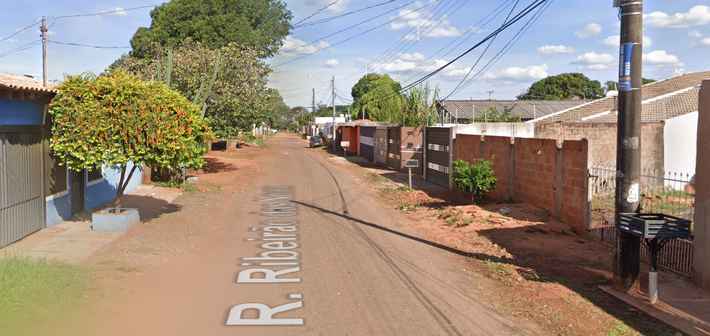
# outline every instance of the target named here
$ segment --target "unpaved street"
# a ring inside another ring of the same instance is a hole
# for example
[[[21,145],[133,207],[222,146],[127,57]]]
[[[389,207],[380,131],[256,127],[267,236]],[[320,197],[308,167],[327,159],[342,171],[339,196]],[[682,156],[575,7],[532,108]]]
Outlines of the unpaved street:
[[[202,205],[210,209],[200,221],[205,226],[198,246],[176,264],[158,265],[135,281],[125,284],[128,294],[117,300],[109,293],[106,302],[120,302],[94,318],[85,317],[81,331],[93,335],[521,335],[538,333],[499,314],[474,294],[475,280],[467,274],[463,257],[438,245],[419,238],[401,215],[377,201],[372,190],[373,176],[358,174],[333,164],[320,149],[308,149],[306,142],[291,135],[281,134],[267,141],[268,148],[259,159],[258,173],[249,181],[244,193],[229,193],[215,202]],[[171,215],[172,221],[196,219],[180,216],[179,212]]]

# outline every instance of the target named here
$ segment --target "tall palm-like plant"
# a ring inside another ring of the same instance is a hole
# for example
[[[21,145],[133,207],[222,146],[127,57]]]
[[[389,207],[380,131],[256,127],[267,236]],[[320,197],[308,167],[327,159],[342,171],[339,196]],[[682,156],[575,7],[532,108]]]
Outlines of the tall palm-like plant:
[[[436,107],[436,102],[438,98],[439,92],[438,86],[432,89],[428,82],[412,88],[408,91],[406,96],[404,110],[403,126],[417,127],[433,125],[437,123],[438,117],[438,113]]]

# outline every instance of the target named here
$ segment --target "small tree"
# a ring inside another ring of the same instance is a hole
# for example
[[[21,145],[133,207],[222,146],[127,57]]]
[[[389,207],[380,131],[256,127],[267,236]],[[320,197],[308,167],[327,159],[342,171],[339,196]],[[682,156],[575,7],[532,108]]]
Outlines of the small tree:
[[[497,180],[494,176],[494,172],[490,167],[493,162],[493,155],[489,160],[479,159],[473,159],[473,162],[470,164],[464,160],[458,159],[453,162],[453,172],[452,179],[458,188],[466,192],[471,194],[471,204],[473,204],[475,197],[482,197],[495,187]]]
[[[120,178],[116,193],[115,214],[120,213],[122,195],[136,169],[145,163],[154,167],[177,168],[181,166],[200,168],[205,162],[200,156],[207,152],[208,144],[212,138],[209,128],[201,119],[201,110],[178,93],[167,88],[165,84],[143,82],[136,76],[119,71],[99,76],[92,74],[66,77],[65,81],[57,87],[59,91],[50,105],[53,124],[50,145],[63,164],[74,170],[93,169],[98,165],[106,166],[120,171]],[[132,169],[126,174],[129,161],[133,163]]]

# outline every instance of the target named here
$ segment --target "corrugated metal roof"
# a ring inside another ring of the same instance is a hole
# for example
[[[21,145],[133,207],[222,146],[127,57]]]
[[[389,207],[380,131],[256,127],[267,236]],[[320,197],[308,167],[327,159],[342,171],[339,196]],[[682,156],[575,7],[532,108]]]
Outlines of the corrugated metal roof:
[[[541,100],[447,100],[443,102],[444,107],[450,114],[458,119],[470,119],[484,117],[483,112],[495,108],[498,112],[503,112],[505,108],[512,108],[511,116],[515,117],[520,116],[522,119],[527,120],[539,117],[571,108],[575,107],[590,101],[578,100],[557,100],[553,101]]]
[[[31,77],[9,74],[0,72],[0,87],[8,88],[14,90],[37,92],[50,93],[56,93],[59,92],[53,88],[57,85],[52,83],[48,83],[47,87],[43,86],[43,81]]]

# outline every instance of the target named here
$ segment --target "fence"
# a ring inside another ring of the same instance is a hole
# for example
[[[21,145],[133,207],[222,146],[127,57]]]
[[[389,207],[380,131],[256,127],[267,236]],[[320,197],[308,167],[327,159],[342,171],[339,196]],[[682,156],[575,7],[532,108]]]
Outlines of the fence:
[[[685,187],[689,184],[691,178],[690,174],[649,170],[643,170],[640,181],[641,186],[640,199],[642,211],[646,213],[662,213],[693,221],[694,213],[694,195],[685,191]],[[615,200],[615,192],[617,172],[614,164],[604,163],[595,163],[589,169],[590,221],[588,230],[590,237],[608,246],[613,247],[616,233],[616,228],[614,224]],[[692,240],[677,239],[669,242],[659,254],[659,266],[670,271],[691,277],[693,252]],[[641,252],[641,260],[648,260],[650,255],[647,249],[643,248]]]

